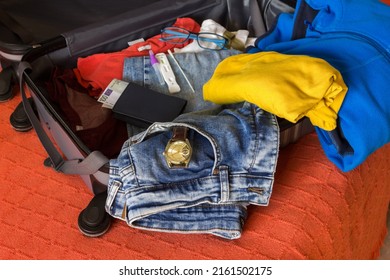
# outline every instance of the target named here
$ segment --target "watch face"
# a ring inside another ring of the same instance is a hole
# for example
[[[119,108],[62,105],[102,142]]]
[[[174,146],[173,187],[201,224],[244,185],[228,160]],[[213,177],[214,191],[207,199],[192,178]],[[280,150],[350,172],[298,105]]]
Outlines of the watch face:
[[[180,141],[175,141],[171,143],[170,144],[167,148],[166,155],[168,160],[169,159],[170,160],[172,164],[181,164],[188,160],[190,158],[191,154],[191,149],[187,142],[179,140]]]

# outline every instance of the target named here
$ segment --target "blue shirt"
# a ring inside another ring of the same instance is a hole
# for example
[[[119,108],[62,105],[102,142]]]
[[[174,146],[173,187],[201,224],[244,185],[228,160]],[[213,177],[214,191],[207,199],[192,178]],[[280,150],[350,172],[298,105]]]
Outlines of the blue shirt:
[[[341,72],[345,82],[348,87],[348,91],[338,115],[338,129],[328,132],[316,127],[322,147],[328,158],[344,171],[352,170],[366,159],[369,154],[390,141],[390,95],[389,90],[390,56],[389,52],[390,44],[390,6],[374,0],[298,0],[294,14],[281,14],[275,27],[263,36],[258,38],[254,48],[248,49],[249,54],[261,51],[275,51],[287,54],[308,55],[324,59]]]

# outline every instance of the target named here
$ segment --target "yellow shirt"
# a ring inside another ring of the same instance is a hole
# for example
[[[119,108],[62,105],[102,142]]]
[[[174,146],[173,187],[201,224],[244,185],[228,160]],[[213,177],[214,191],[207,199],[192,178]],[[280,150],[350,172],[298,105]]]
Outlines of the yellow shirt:
[[[273,52],[260,52],[253,54],[242,54],[231,56],[223,60],[217,67],[212,77],[203,87],[203,96],[205,100],[220,104],[226,104],[247,101],[257,105],[262,109],[294,123],[306,115],[314,125],[326,130],[332,130],[336,128],[337,114],[342,104],[347,88],[339,71],[334,68],[323,59],[302,55],[290,55]]]

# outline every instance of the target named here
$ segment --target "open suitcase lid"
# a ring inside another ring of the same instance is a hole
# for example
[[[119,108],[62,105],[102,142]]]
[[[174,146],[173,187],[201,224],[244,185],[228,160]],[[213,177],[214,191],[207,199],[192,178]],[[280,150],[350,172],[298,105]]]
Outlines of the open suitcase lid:
[[[247,4],[242,1],[198,0],[185,1],[159,0],[135,0],[131,1],[121,0],[102,1],[96,0],[84,0],[61,2],[46,0],[40,0],[38,5],[37,1],[26,0],[0,0],[0,51],[9,54],[22,54],[41,43],[62,35],[75,51],[85,48],[84,40],[89,46],[92,39],[96,46],[103,40],[99,36],[105,36],[105,41],[109,33],[113,41],[124,34],[123,29],[131,26],[131,30],[140,30],[144,26],[148,26],[152,23],[161,25],[161,20],[166,21],[167,14],[171,15],[172,19],[188,14],[196,12],[200,9],[206,9],[223,3],[230,2],[234,3],[234,9],[248,9]],[[158,18],[161,13],[165,15],[164,19]]]
[[[102,1],[96,0],[83,0],[62,2],[47,0],[40,0],[39,2],[28,0],[0,0],[0,51],[11,54],[21,54],[40,43],[71,31],[75,30],[92,25],[98,25],[103,26],[106,21],[131,10],[136,10],[141,7],[153,6],[156,2],[165,2],[160,0],[150,0],[146,1],[140,0],[131,1],[121,0]]]
[[[61,2],[49,0],[40,0],[38,5],[37,1],[27,0],[0,0],[0,54],[21,55],[47,41],[62,36],[65,40],[71,54],[77,54],[79,50],[85,50],[85,46],[97,46],[103,41],[107,42],[107,35],[114,41],[126,34],[125,29],[137,32],[145,27],[154,24],[156,28],[167,22],[169,16],[171,20],[191,14],[202,15],[202,10],[215,20],[220,19],[220,23],[230,30],[237,30],[244,27],[250,31],[254,37],[259,34],[259,29],[268,29],[268,22],[274,19],[280,11],[285,11],[288,6],[294,7],[295,1],[252,0],[248,1],[236,0],[142,0],[113,0],[109,1],[97,0],[81,0]],[[256,17],[252,12],[259,8],[269,16],[263,18],[265,22],[255,21],[263,16]],[[159,17],[163,14],[164,18]]]

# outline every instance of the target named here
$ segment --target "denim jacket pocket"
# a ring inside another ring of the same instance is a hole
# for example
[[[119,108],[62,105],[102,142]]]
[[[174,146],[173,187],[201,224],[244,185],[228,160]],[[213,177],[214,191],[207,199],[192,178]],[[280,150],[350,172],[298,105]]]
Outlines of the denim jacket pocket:
[[[138,186],[143,186],[170,183],[200,178],[212,175],[216,167],[220,161],[220,153],[218,145],[214,138],[202,128],[193,124],[181,122],[170,122],[158,123],[158,122],[151,125],[146,131],[131,138],[128,150],[129,157],[131,158],[133,167],[135,166],[135,174]],[[188,128],[187,137],[190,143],[192,150],[192,155],[188,167],[182,168],[170,168],[164,155],[165,149],[173,134],[173,126],[183,126]]]

